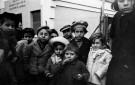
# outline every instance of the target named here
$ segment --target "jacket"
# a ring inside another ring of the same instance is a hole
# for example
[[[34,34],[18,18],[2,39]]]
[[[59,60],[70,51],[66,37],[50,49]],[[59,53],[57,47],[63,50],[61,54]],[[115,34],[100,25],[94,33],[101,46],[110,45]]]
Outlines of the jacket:
[[[80,48],[78,46],[74,37],[70,42],[72,44],[77,47],[78,47],[79,53],[78,59],[84,63],[85,64],[86,64],[88,56],[88,55],[90,48],[91,45],[90,40],[84,37],[83,36],[82,43],[82,44]]]
[[[61,66],[62,61],[61,57],[58,62],[54,63],[53,62],[52,58],[56,57],[56,55],[54,53],[48,60],[45,70],[45,74],[46,74],[50,73],[54,75],[53,78],[49,79],[49,85],[57,85],[57,81],[59,78],[58,77],[58,73]]]
[[[53,49],[51,45],[49,43],[47,44],[46,45],[43,51],[41,49],[37,41],[36,39],[36,41],[28,45],[26,48],[24,59],[24,67],[29,69],[29,72],[32,74],[36,74],[43,73],[46,65],[47,61],[52,54],[53,53]]]
[[[60,68],[58,76],[60,76],[58,78],[57,85],[86,85],[87,80],[89,76],[89,73],[84,63],[78,60],[75,60],[74,62],[61,66],[61,68]],[[76,74],[80,74],[84,77],[83,78],[82,80],[77,80],[75,79],[75,75],[78,75]]]
[[[6,83],[9,82],[11,83],[12,79],[13,81],[17,79],[15,79],[14,70],[13,72],[14,64],[17,62],[13,62],[13,60],[16,56],[17,58],[16,53],[15,47],[16,45],[16,39],[14,35],[13,36],[9,36],[2,31],[0,27],[0,69],[1,67],[0,72],[0,83],[1,85]]]
[[[17,42],[16,49],[17,56],[19,57],[18,61],[16,63],[16,75],[19,81],[20,80],[22,79],[22,80],[25,78],[25,74],[23,64],[24,57],[26,46],[28,45],[28,41],[26,40],[21,40]]]
[[[113,20],[110,33],[110,37],[111,37],[113,41],[112,42],[112,49],[111,49],[113,57],[111,62],[110,63],[108,70],[107,81],[107,85],[135,85],[135,80],[134,82],[135,76],[134,77],[135,73],[135,11],[134,9],[131,13],[123,14],[121,12],[117,12],[114,17]]]
[[[90,82],[97,85],[105,85],[106,81],[106,76],[109,64],[111,60],[112,56],[109,49],[102,50],[100,49],[96,51],[90,50],[89,55],[87,62],[87,65],[86,66],[90,74],[88,81],[89,82]]]

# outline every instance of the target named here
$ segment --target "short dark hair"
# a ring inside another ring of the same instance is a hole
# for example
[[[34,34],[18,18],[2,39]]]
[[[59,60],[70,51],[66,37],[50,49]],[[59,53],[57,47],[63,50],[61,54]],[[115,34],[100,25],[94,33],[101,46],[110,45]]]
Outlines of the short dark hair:
[[[5,12],[1,14],[0,17],[0,24],[3,24],[6,20],[10,20],[15,21],[15,27],[18,27],[19,21],[16,14],[12,13]]]
[[[50,29],[50,32],[51,34],[54,33],[58,36],[59,36],[58,32],[54,29]]]
[[[45,29],[49,34],[50,36],[50,28],[47,26],[41,26],[43,27],[39,27],[36,32],[37,36],[40,30],[41,31],[43,29]]]
[[[23,31],[23,36],[25,33],[29,33],[32,34],[33,38],[35,34],[35,33],[33,28],[24,28]]]
[[[68,50],[74,51],[76,54],[77,55],[79,55],[79,50],[76,46],[72,44],[68,44],[65,48],[64,53]]]
[[[92,44],[94,43],[96,39],[100,39],[100,40],[102,43],[102,45],[106,45],[106,40],[105,36],[101,33],[95,33],[91,36],[90,40]]]
[[[111,8],[116,11],[119,11],[119,7],[118,6],[117,0],[116,0],[111,4]]]

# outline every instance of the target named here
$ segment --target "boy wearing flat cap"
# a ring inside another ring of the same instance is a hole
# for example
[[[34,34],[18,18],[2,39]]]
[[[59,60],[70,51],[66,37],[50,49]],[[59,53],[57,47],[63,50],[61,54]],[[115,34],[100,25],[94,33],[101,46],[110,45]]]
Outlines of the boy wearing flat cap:
[[[73,39],[71,27],[71,25],[67,25],[63,26],[60,30],[62,33],[63,31],[63,37],[69,40],[70,41]]]
[[[89,39],[88,39],[84,37],[87,32],[87,29],[86,28],[88,27],[88,23],[85,21],[77,21],[76,23],[75,21],[71,27],[72,30],[75,35],[75,36],[71,41],[70,43],[76,46],[79,50],[79,54],[78,59],[84,63],[86,64],[87,59],[90,48],[90,44],[91,46]]]

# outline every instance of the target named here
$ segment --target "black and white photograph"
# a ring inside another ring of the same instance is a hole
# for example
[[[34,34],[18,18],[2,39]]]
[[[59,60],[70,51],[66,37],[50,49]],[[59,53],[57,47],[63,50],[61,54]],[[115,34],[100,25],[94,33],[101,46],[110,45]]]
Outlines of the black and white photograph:
[[[135,85],[135,0],[0,0],[0,85]]]

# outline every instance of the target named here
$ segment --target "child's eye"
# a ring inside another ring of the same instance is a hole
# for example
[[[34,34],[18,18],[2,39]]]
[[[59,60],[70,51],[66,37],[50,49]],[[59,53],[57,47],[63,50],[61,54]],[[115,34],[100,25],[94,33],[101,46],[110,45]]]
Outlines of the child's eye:
[[[79,31],[74,31],[77,33],[79,33]]]
[[[40,35],[43,35],[43,33],[40,33]]]
[[[72,56],[76,54],[72,53],[69,55],[73,55]]]
[[[80,33],[84,33],[84,31],[80,31]]]
[[[45,33],[45,36],[48,36],[48,33]]]
[[[12,28],[15,28],[15,25],[12,25]]]
[[[4,24],[8,27],[11,25],[9,24]]]

